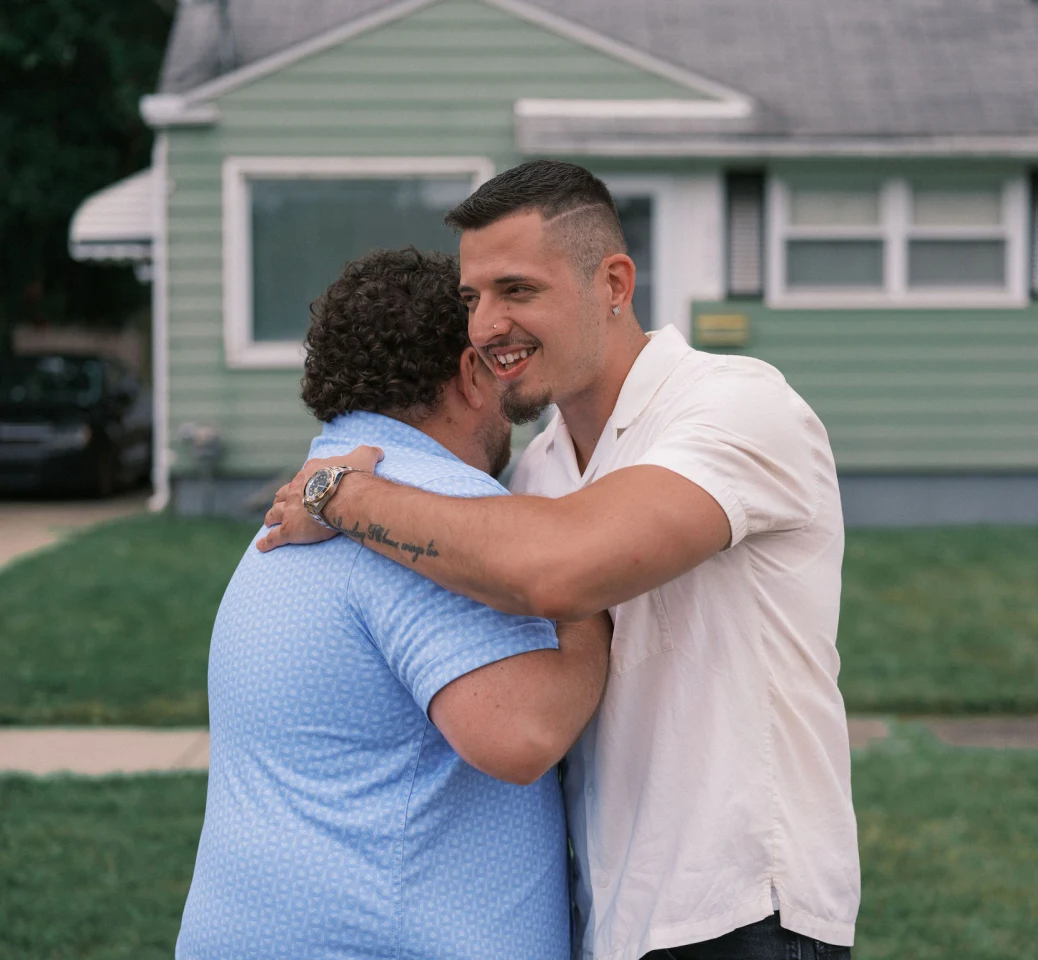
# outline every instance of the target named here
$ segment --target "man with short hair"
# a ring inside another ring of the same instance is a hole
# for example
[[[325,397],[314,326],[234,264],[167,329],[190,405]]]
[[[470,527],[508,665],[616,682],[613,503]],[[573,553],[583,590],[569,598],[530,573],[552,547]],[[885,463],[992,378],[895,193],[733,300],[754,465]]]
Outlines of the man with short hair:
[[[609,627],[606,616],[556,629],[541,617],[506,615],[461,596],[340,536],[310,550],[288,549],[269,556],[248,549],[226,592],[214,628],[210,657],[211,767],[204,828],[176,951],[177,960],[347,959],[482,960],[491,957],[564,960],[570,955],[565,826],[556,764],[584,728],[600,697],[606,673]],[[453,258],[409,250],[377,252],[353,262],[315,305],[307,345],[303,400],[326,427],[310,448],[312,458],[343,454],[359,444],[377,444],[386,452],[382,472],[396,481],[455,497],[494,497],[506,492],[490,477],[509,461],[510,426],[500,413],[500,387],[469,344]],[[437,554],[436,541],[409,542],[389,526],[370,533],[416,560]],[[342,477],[332,471],[309,487],[310,508],[317,511]]]
[[[753,358],[710,355],[691,349],[674,327],[643,335],[631,307],[636,276],[607,187],[573,164],[535,160],[486,182],[447,217],[461,233],[461,288],[472,342],[505,389],[504,407],[515,420],[529,420],[553,401],[559,413],[524,454],[512,487],[524,496],[464,501],[394,484],[358,470],[344,479],[324,514],[345,530],[387,527],[413,543],[435,540],[438,554],[414,560],[370,534],[364,545],[454,590],[505,611],[568,618],[608,608],[614,623],[609,682],[597,717],[568,758],[564,787],[579,880],[575,890],[582,956],[626,960],[653,954],[689,959],[849,956],[859,899],[859,874],[845,710],[836,682],[839,665],[836,644],[844,529],[834,464],[824,426],[775,369]],[[260,549],[328,536],[301,508],[301,486],[318,461],[278,493]],[[340,461],[370,471],[379,452],[366,448]]]

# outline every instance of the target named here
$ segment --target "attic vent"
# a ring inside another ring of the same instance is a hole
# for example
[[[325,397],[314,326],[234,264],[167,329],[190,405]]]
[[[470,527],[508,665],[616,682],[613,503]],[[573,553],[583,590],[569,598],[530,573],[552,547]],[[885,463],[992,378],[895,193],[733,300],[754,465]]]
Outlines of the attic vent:
[[[759,298],[763,296],[764,282],[764,173],[729,173],[726,178],[727,208],[727,292],[730,297]]]

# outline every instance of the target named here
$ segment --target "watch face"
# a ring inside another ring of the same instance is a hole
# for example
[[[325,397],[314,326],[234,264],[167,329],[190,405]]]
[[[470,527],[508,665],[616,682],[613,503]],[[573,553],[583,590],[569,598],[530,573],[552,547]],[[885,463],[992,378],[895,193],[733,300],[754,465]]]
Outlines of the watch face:
[[[309,479],[306,485],[305,495],[309,501],[319,500],[327,491],[331,483],[332,473],[328,468],[321,468]]]

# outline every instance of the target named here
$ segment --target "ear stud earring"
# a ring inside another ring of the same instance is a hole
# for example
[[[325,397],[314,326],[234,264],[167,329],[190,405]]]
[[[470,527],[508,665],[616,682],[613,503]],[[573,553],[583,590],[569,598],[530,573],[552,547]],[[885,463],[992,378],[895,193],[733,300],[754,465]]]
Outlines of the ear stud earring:
[[[618,305],[612,307],[612,313],[614,316],[618,316],[620,314],[621,310],[620,306]]]

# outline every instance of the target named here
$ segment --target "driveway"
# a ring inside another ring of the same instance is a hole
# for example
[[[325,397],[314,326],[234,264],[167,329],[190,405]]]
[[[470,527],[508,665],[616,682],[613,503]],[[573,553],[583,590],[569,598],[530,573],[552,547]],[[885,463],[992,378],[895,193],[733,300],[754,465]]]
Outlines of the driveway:
[[[145,511],[148,495],[146,491],[135,492],[106,500],[84,501],[64,501],[0,500],[0,567],[20,556],[57,542],[71,532],[94,524]]]

